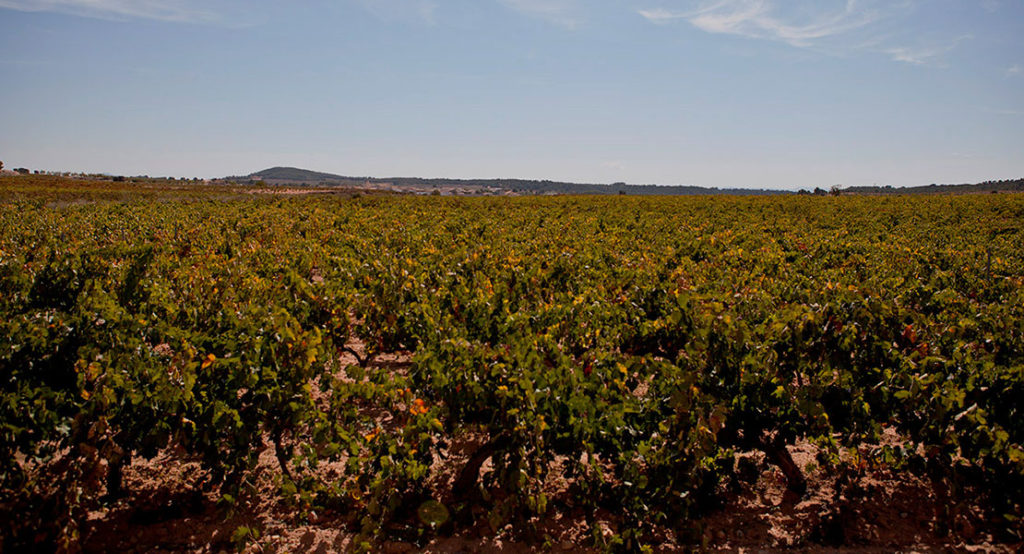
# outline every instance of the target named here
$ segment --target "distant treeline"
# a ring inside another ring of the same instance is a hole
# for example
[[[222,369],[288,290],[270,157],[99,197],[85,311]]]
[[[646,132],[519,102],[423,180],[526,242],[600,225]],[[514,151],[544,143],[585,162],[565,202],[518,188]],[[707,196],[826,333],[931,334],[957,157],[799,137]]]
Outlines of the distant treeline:
[[[524,194],[619,194],[642,195],[707,195],[711,194],[750,195],[793,194],[787,191],[756,189],[725,189],[690,186],[635,185],[623,183],[603,184],[572,183],[547,180],[503,179],[461,179],[405,177],[383,178],[342,176],[287,167],[276,167],[240,177],[225,177],[229,181],[261,181],[270,184],[337,186],[388,185],[400,188],[422,188],[443,187],[496,189]]]
[[[468,190],[506,191],[519,194],[617,194],[640,195],[762,195],[795,194],[790,191],[759,189],[718,188],[683,185],[636,185],[623,183],[603,184],[576,183],[545,180],[507,179],[467,179],[400,177],[384,178],[344,176],[290,167],[275,167],[244,176],[226,177],[223,181],[242,183],[259,183],[272,185],[345,187],[388,186],[400,189],[416,189],[423,190],[442,187]],[[993,180],[975,184],[936,184],[907,187],[879,186],[833,186],[827,191],[818,187],[814,191],[800,190],[797,194],[827,195],[832,194],[948,194],[1002,192],[1024,192],[1024,177],[1019,179]]]
[[[953,193],[1020,192],[1024,192],[1024,178],[1019,179],[993,180],[975,184],[934,184],[910,187],[874,186],[854,186],[838,189],[840,193],[849,194],[930,194]]]

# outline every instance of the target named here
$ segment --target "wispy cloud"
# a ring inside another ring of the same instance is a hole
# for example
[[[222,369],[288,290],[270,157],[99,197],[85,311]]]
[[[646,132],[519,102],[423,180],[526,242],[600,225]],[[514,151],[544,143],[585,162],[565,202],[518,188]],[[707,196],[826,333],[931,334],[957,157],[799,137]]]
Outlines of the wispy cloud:
[[[855,0],[847,0],[844,4],[830,9],[812,8],[792,9],[791,5],[787,8],[768,0],[719,0],[712,3],[704,3],[696,9],[684,11],[675,11],[664,9],[638,10],[640,15],[654,23],[665,23],[676,20],[684,20],[699,29],[711,33],[728,34],[752,38],[778,40],[797,46],[809,46],[815,41],[848,32],[865,26],[879,19],[879,12],[864,6]]]
[[[1018,64],[1016,64],[1006,69],[1005,74],[1006,77],[1015,77],[1024,74],[1024,69]]]
[[[907,46],[906,32],[893,33],[892,28],[905,27],[919,5],[915,0],[880,1],[876,0],[702,0],[692,9],[675,11],[662,8],[639,10],[640,15],[653,23],[660,24],[683,21],[705,32],[781,42],[800,48],[812,48],[839,54],[861,51],[884,54],[894,61],[916,65],[944,66],[943,57],[972,35],[963,35],[952,38],[935,37],[917,38],[916,44]],[[997,9],[998,2],[988,2],[986,9]]]
[[[906,63],[914,65],[928,65],[943,66],[942,57],[953,50],[963,41],[972,39],[973,35],[962,35],[945,44],[939,45],[932,45],[920,47],[895,47],[883,49],[882,52],[889,55],[892,60]]]
[[[501,4],[521,13],[540,18],[571,29],[577,27],[581,21],[580,7],[577,0],[499,0]]]
[[[131,18],[150,19],[173,22],[202,23],[221,23],[225,21],[221,14],[211,8],[209,2],[202,3],[179,0],[0,0],[0,8],[32,12],[56,12],[88,17],[108,19],[126,19]]]
[[[930,59],[934,57],[935,53],[931,51],[916,50],[904,47],[895,47],[884,50],[885,53],[890,55],[892,60],[917,65],[924,65]]]

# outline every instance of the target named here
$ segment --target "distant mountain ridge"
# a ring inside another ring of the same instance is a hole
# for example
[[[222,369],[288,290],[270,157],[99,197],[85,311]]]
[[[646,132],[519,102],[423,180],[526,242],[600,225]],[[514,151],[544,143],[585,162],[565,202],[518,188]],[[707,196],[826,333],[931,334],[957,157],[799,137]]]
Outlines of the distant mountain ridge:
[[[874,186],[854,186],[838,189],[840,193],[853,194],[932,194],[955,193],[980,193],[1003,192],[1024,192],[1024,178],[1019,179],[994,180],[973,184],[936,184],[908,187]]]
[[[666,185],[635,185],[623,183],[605,184],[574,183],[545,180],[507,179],[467,179],[400,177],[382,178],[345,176],[291,167],[273,167],[242,177],[227,177],[226,180],[238,180],[261,181],[275,185],[314,186],[343,186],[354,187],[367,186],[388,187],[399,190],[406,189],[417,192],[425,192],[430,189],[443,188],[460,190],[536,194],[620,194],[651,195],[760,195],[793,194],[789,191],[758,189],[724,189],[694,186]]]
[[[716,188],[685,185],[636,185],[623,183],[605,184],[576,183],[544,180],[510,179],[471,179],[396,177],[387,178],[346,176],[291,167],[277,166],[243,176],[227,177],[223,180],[239,182],[264,182],[271,185],[290,186],[321,186],[383,189],[424,194],[436,191],[451,194],[622,194],[645,195],[775,195],[798,194],[793,191],[765,189]],[[947,194],[1005,192],[1024,192],[1024,178],[1020,179],[993,180],[975,184],[935,184],[909,187],[867,186],[831,187],[832,194],[884,195],[889,194]],[[817,188],[813,194],[828,194],[825,190]],[[800,194],[809,193],[802,190]]]

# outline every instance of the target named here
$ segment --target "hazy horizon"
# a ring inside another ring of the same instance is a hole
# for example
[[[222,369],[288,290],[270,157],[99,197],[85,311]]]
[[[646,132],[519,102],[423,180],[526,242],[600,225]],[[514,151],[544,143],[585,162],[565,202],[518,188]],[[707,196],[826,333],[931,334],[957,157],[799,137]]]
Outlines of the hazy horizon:
[[[547,179],[555,181],[787,189],[865,185],[909,186],[1024,177],[1024,3],[1003,0],[832,0],[823,2],[767,0],[666,1],[500,0],[347,0],[288,3],[230,0],[0,0],[0,159],[9,167],[102,173],[210,177],[247,174],[277,165],[352,176]]]

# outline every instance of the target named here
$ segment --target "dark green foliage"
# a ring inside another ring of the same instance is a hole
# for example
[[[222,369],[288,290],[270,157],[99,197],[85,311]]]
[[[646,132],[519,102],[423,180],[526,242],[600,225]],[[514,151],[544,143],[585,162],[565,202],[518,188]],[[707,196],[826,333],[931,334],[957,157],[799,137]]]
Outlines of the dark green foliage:
[[[804,479],[785,448],[799,440],[815,441],[839,473],[853,475],[846,451],[871,464],[921,473],[953,497],[980,496],[1009,537],[1018,532],[1024,494],[1024,428],[1019,399],[1024,397],[1024,263],[1020,220],[1024,199],[1005,195],[922,199],[799,197],[760,199],[543,198],[521,199],[250,197],[153,189],[154,202],[109,202],[107,190],[80,182],[75,193],[99,201],[86,205],[52,203],[68,192],[39,185],[0,209],[0,478],[6,494],[3,535],[10,549],[74,544],[76,519],[89,507],[119,493],[122,468],[173,445],[196,457],[228,507],[247,491],[260,451],[273,448],[281,469],[281,495],[302,510],[316,507],[348,514],[367,542],[381,532],[413,540],[464,525],[483,512],[495,531],[509,524],[526,538],[553,503],[547,482],[565,476],[576,504],[615,514],[617,531],[608,542],[594,526],[598,545],[639,550],[668,528],[688,537],[690,521],[714,507],[722,484],[739,485],[731,463],[735,451],[763,450],[799,495]],[[464,451],[451,486],[437,480],[437,461],[450,458],[456,446]],[[394,351],[408,353],[411,363],[397,368],[370,362]],[[327,482],[313,469],[327,461],[344,466],[344,474]],[[900,448],[876,446],[889,428],[906,443]],[[362,363],[340,367],[341,351],[356,350]],[[841,542],[841,529],[823,528],[821,541]],[[255,535],[240,527],[239,543]]]

